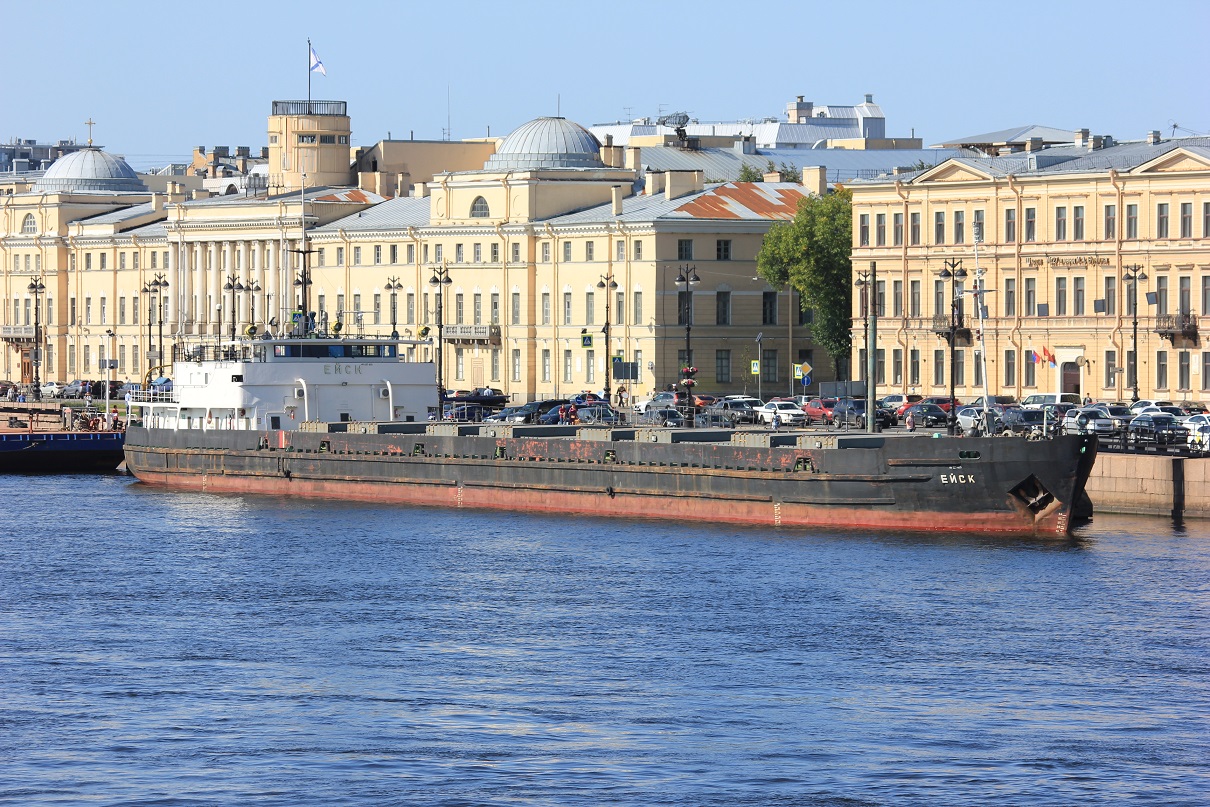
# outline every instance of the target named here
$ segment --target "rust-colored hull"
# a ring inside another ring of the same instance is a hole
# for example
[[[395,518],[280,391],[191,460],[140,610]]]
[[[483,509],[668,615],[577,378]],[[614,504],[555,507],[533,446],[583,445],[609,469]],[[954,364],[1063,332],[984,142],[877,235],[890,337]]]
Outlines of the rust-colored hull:
[[[1001,438],[973,439],[875,438],[863,448],[759,448],[712,444],[653,445],[630,441],[417,435],[370,435],[225,432],[206,436],[150,433],[136,429],[127,438],[127,467],[147,484],[225,493],[250,493],[438,506],[808,527],[820,526],[1061,536],[1068,534],[1095,452],[1095,441],[1074,438],[1038,443]]]

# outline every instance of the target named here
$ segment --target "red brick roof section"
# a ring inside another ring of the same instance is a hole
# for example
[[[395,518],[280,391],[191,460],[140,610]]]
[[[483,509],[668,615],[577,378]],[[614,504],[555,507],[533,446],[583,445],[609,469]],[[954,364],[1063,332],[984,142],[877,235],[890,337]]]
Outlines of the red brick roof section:
[[[795,216],[799,200],[809,195],[803,186],[769,185],[761,183],[728,183],[700,196],[678,208],[676,212],[704,219],[748,219],[755,218],[789,220]]]

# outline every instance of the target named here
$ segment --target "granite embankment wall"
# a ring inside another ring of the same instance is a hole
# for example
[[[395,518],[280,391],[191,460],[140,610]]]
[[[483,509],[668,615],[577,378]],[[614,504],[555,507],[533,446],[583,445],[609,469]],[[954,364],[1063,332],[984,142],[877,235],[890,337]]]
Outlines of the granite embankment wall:
[[[1094,512],[1148,514],[1168,516],[1210,518],[1210,459],[1140,454],[1113,454],[1101,452],[1097,457],[1087,488],[1094,506]]]

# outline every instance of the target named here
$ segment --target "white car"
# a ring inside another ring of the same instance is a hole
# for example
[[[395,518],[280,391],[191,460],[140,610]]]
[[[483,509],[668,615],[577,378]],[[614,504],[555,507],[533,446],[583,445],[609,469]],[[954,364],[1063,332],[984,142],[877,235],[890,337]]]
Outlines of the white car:
[[[1210,451],[1210,423],[1201,422],[1196,425],[1190,427],[1187,439],[1187,443],[1190,449],[1204,453]]]
[[[646,412],[650,409],[656,409],[668,407],[675,408],[678,402],[683,403],[684,399],[683,394],[670,391],[656,392],[650,399],[635,402],[633,406],[634,413],[641,414]],[[678,401],[678,394],[680,397]]]
[[[55,381],[46,381],[41,384],[39,389],[42,398],[56,398],[60,396],[63,389],[63,385]]]
[[[1113,435],[1117,430],[1114,420],[1099,408],[1091,407],[1080,409],[1073,409],[1066,412],[1060,427],[1061,431],[1066,434],[1094,434],[1107,437]]]
[[[771,425],[775,414],[779,417],[780,423],[784,425],[801,425],[805,423],[805,414],[799,405],[792,401],[771,401],[754,409],[761,421]]]

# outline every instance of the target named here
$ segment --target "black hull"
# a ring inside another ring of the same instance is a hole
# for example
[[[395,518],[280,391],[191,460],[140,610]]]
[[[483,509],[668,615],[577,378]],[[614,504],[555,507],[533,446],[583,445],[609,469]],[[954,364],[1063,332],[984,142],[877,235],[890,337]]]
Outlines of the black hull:
[[[1096,439],[1072,436],[1037,442],[1016,438],[933,438],[928,436],[737,434],[748,445],[719,441],[728,435],[677,431],[676,438],[703,442],[668,442],[670,432],[527,427],[491,429],[443,425],[424,433],[419,426],[382,434],[279,432],[128,430],[126,449],[128,470],[146,483],[205,490],[310,496],[437,505],[766,524],[1067,535],[1087,498],[1083,491],[1096,451]]]
[[[117,432],[81,433],[71,432],[13,432],[0,434],[0,473],[56,474],[113,472],[124,460],[124,434]]]

